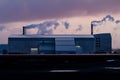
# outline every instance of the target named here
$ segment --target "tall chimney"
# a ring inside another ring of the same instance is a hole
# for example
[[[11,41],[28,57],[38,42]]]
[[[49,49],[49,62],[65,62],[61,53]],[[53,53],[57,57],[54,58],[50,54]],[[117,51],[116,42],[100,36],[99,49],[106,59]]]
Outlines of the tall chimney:
[[[91,22],[91,35],[93,35],[93,24]]]
[[[26,33],[26,30],[24,26],[23,27],[23,35],[27,34]]]

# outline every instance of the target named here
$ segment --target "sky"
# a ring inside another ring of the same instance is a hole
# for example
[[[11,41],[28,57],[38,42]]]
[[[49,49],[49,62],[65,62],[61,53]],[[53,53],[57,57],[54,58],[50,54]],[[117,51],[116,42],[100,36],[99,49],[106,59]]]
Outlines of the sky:
[[[53,34],[90,34],[90,25],[92,21],[97,21],[96,25],[95,26],[95,33],[108,33],[108,32],[112,34],[113,42],[112,41],[113,47],[114,48],[120,48],[119,41],[120,30],[119,26],[120,26],[119,22],[120,18],[120,0],[0,0],[0,40],[0,44],[4,44],[8,43],[8,36],[10,36],[12,34],[22,34],[22,27],[25,26],[30,26],[31,24],[42,25],[43,25],[41,29],[40,27],[41,31],[43,28],[43,32],[46,32],[45,28],[46,29],[50,28],[49,31],[52,31]],[[33,32],[34,34],[36,30],[37,29],[31,29],[27,32],[29,33]],[[47,22],[49,22],[49,25],[53,27],[47,27],[45,26]],[[55,27],[55,24],[57,23],[59,24],[56,29]],[[52,23],[51,25],[50,23],[51,21]],[[111,19],[113,18],[114,20]]]

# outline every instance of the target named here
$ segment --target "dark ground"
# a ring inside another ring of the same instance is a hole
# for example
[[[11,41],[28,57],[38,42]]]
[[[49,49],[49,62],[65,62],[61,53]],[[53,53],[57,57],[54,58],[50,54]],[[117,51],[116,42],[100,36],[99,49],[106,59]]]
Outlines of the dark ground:
[[[13,80],[13,79],[18,80],[22,80],[26,79],[27,80],[31,79],[38,80],[42,80],[55,79],[53,80],[64,79],[85,80],[94,80],[92,79],[99,80],[120,80],[120,55],[115,55],[117,54],[110,55],[99,54],[95,55],[0,55],[0,77],[4,79],[8,79]]]

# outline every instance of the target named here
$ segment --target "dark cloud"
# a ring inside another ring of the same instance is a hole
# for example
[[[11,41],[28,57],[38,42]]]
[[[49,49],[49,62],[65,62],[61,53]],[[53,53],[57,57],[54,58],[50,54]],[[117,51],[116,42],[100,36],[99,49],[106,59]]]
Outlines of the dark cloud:
[[[119,13],[120,11],[120,0],[0,0],[0,23],[14,22],[17,21],[24,21],[41,20],[46,19],[59,18],[68,17],[77,16],[81,16],[94,15],[103,13],[108,12],[115,13]]]

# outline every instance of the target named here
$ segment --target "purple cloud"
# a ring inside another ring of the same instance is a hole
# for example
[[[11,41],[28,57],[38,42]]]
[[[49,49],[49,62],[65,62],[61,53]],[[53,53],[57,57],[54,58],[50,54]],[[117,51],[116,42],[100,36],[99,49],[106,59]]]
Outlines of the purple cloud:
[[[14,22],[17,21],[26,21],[41,20],[46,19],[61,18],[66,17],[79,16],[83,16],[95,15],[107,12],[115,13],[119,13],[120,11],[120,0],[0,0],[0,23]]]
[[[4,26],[0,26],[0,31],[2,31],[6,29],[6,27]]]

